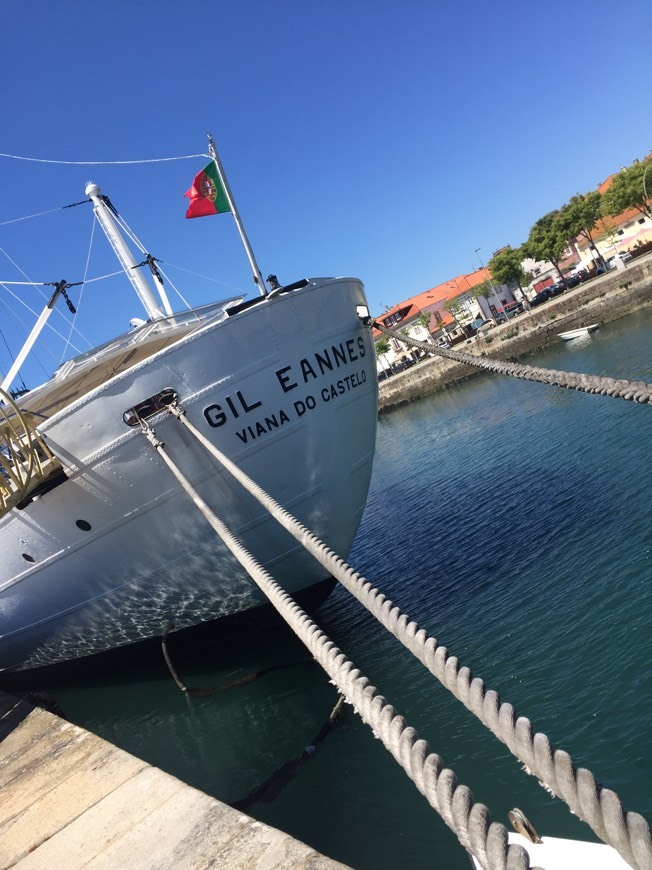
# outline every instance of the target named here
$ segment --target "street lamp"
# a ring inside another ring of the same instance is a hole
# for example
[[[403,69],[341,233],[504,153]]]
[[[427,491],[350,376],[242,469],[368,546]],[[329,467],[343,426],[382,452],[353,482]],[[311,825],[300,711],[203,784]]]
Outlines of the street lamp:
[[[489,281],[495,299],[497,304],[496,312],[498,315],[498,311],[501,306],[500,300],[498,298],[496,289],[490,276]],[[482,269],[484,270],[484,265],[479,255],[480,248],[474,250]],[[504,319],[507,320],[506,314]]]

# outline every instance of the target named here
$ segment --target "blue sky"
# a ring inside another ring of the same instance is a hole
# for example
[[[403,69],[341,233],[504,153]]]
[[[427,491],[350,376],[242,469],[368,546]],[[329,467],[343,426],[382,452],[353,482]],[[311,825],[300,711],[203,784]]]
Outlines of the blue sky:
[[[648,35],[652,30],[652,3],[632,0],[622,8],[604,0],[550,0],[544,3],[419,0],[188,0],[179,3],[162,0],[20,0],[0,0],[2,36],[1,152],[60,161],[117,161],[204,153],[206,131],[213,133],[263,275],[274,272],[283,283],[314,275],[354,275],[363,279],[374,312],[478,266],[476,247],[485,263],[500,246],[523,242],[534,220],[652,149]],[[196,303],[254,290],[230,215],[185,221],[184,192],[205,161],[199,159],[133,166],[78,166],[32,163],[0,157],[0,280],[79,281],[86,270],[92,222],[88,205],[12,224],[4,222],[80,200],[89,178],[97,182],[189,300]],[[86,285],[78,326],[92,342],[124,330],[139,310],[124,278]],[[12,298],[0,286],[0,329],[15,354],[34,317],[23,307],[18,321],[8,311]],[[44,340],[37,371],[24,369],[32,386],[57,364],[65,346],[52,335]],[[104,238],[94,237],[87,275],[92,278],[116,269]],[[32,288],[14,288],[36,311],[43,304]],[[10,358],[0,337],[0,369],[7,370]],[[64,333],[69,329],[58,314],[51,319]],[[212,278],[213,282],[178,270],[178,266]]]

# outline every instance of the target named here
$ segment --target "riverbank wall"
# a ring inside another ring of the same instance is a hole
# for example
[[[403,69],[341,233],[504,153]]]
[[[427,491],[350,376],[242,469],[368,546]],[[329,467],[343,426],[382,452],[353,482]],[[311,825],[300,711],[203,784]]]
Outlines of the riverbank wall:
[[[595,323],[607,323],[635,312],[652,304],[652,254],[630,263],[625,269],[611,271],[497,327],[455,346],[455,349],[471,354],[496,359],[513,361],[557,341],[560,332]],[[379,385],[379,413],[385,413],[478,374],[482,370],[441,357],[435,357],[423,361],[403,372],[394,375]]]

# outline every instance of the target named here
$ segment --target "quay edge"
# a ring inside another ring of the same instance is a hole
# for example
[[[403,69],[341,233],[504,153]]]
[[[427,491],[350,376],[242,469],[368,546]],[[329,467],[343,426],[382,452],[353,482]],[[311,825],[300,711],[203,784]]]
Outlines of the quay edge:
[[[485,334],[456,345],[455,349],[485,357],[512,361],[559,341],[557,334],[592,322],[607,323],[646,307],[652,304],[652,253],[630,264],[623,270],[615,270],[565,293],[541,306],[519,316]],[[379,384],[378,410],[380,414],[388,412],[478,374],[481,370],[440,357],[433,357],[395,375]]]
[[[0,867],[21,870],[74,870],[91,865],[95,868],[133,867],[139,870],[196,870],[213,867],[228,870],[347,870],[346,866],[326,857],[284,833],[252,819],[56,715],[0,691]]]

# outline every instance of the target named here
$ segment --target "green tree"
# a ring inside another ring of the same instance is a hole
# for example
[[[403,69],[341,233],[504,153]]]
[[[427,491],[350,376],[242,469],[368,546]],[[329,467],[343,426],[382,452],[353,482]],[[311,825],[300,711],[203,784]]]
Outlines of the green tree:
[[[521,248],[515,248],[507,247],[494,255],[490,260],[488,266],[495,279],[499,284],[510,285],[516,284],[524,297],[523,285],[528,284],[531,279],[531,275],[523,270],[522,266],[522,262],[525,256]]]
[[[434,344],[434,339],[430,330],[430,325],[432,317],[431,312],[426,312],[422,311],[419,315],[416,321],[416,324],[424,328],[427,334],[426,340]]]
[[[560,267],[560,263],[568,245],[568,238],[565,226],[560,219],[560,213],[557,209],[545,215],[536,222],[531,229],[527,240],[522,247],[524,254],[536,260],[551,262],[559,274],[560,280],[564,280]]]
[[[389,350],[390,346],[389,341],[389,336],[384,335],[375,342],[375,348],[377,357],[378,356],[386,354]]]
[[[472,297],[475,299],[482,297],[489,299],[493,291],[493,285],[489,279],[486,279],[474,287],[472,293]]]
[[[388,335],[384,335],[375,342],[376,359],[380,361],[385,371],[391,371],[391,366],[386,356],[390,349],[390,341]]]
[[[594,258],[605,265],[604,259],[595,245],[592,233],[602,215],[602,196],[599,191],[594,191],[588,194],[577,194],[571,198],[569,202],[561,208],[559,218],[569,239],[577,237],[585,238],[594,254]]]
[[[616,226],[611,226],[613,227],[608,228],[605,234],[604,238],[614,251],[614,255],[617,251],[619,242],[618,232]],[[605,265],[606,268],[606,262]]]
[[[629,209],[635,209],[652,220],[652,197],[645,197],[644,182],[644,174],[652,162],[652,158],[648,158],[646,161],[634,163],[617,174],[612,183],[602,196],[602,210],[605,215],[616,216]],[[646,184],[648,192],[652,194],[652,170],[647,175]]]
[[[460,321],[460,316],[465,313],[461,304],[455,299],[451,299],[446,302],[444,306],[445,310],[449,312],[453,318],[457,327],[461,330],[464,335],[469,336],[466,328]]]

